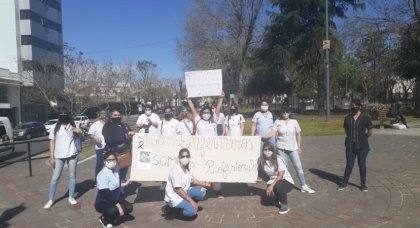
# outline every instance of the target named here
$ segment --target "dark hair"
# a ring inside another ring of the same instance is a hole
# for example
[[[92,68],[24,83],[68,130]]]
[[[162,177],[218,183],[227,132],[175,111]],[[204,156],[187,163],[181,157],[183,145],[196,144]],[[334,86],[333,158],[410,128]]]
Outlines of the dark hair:
[[[103,158],[104,161],[109,157],[112,155],[114,156],[117,161],[118,161],[117,158],[116,154],[114,152],[108,151],[104,153]]]
[[[278,169],[277,154],[277,150],[275,146],[271,143],[270,142],[266,142],[265,144],[264,142],[262,149],[260,153],[259,164],[262,167],[264,167],[265,161],[267,159],[264,154],[264,152],[263,152],[265,147],[268,147],[269,150],[273,152],[273,153],[269,159],[268,159],[273,166],[275,171],[279,170]]]
[[[69,124],[73,127],[77,127],[76,126],[72,117],[69,113],[65,112],[63,112],[59,114],[57,123],[56,124],[54,130],[54,136],[56,136],[56,134],[59,130],[62,124],[65,124],[67,123],[62,121],[64,119],[59,117],[61,116],[68,116],[68,122],[67,124]]]
[[[203,106],[205,107],[201,107],[203,108],[201,109],[199,114],[201,118],[203,114],[204,109],[205,111],[207,108],[210,112],[211,116],[213,116],[213,112],[211,107],[209,106]]]
[[[231,109],[232,105],[237,111],[239,109],[237,104],[233,102],[233,103],[230,104],[229,109]]]
[[[152,110],[153,110],[153,109],[152,105],[148,104],[146,106],[145,104],[145,109],[148,108]]]
[[[269,105],[271,104],[269,103],[268,99],[262,99],[260,103],[261,105],[264,101],[265,102]]]
[[[109,115],[111,115],[113,114],[111,113],[118,112],[121,114],[121,112],[117,109],[112,109],[109,113]]]
[[[356,106],[360,106],[361,107],[362,106],[361,101],[362,100],[355,98],[357,99],[353,99],[351,102],[351,104],[355,104]]]
[[[173,110],[171,109],[173,108],[169,106],[165,106],[163,110],[164,110],[164,112],[168,109],[170,109],[171,113]]]
[[[186,152],[187,152],[190,157],[190,150],[189,152],[188,148],[183,148],[181,149],[180,149],[178,157],[179,159],[183,153]],[[189,163],[186,168],[189,170]]]

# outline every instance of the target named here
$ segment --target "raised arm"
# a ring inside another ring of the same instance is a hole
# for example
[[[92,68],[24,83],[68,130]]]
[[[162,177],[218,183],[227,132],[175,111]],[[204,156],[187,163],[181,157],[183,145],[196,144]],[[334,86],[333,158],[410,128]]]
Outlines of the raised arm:
[[[193,101],[189,98],[187,99],[189,107],[191,111],[193,118],[194,120],[197,115],[197,112],[194,105]]]
[[[222,91],[222,92],[218,100],[218,101],[215,111],[215,115],[218,116],[219,116],[223,102],[225,95],[224,91]]]

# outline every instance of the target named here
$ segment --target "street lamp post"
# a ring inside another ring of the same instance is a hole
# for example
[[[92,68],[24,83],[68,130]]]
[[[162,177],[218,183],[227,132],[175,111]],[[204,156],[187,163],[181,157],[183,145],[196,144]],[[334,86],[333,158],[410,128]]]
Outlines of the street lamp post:
[[[330,90],[329,85],[330,81],[329,62],[329,48],[327,48],[326,51],[326,57],[325,61],[326,71],[326,112],[326,121],[329,121],[330,117]],[[326,36],[326,40],[328,40],[329,27],[328,8],[328,0],[325,0],[325,20]]]
[[[179,106],[180,108],[179,113],[182,109],[182,83],[183,85],[182,80],[180,80],[179,83]]]

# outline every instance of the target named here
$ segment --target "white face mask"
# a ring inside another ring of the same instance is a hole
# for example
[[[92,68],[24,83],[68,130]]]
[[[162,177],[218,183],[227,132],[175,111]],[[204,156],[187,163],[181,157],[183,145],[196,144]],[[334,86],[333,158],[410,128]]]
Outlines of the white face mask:
[[[110,169],[116,168],[115,167],[117,163],[116,161],[105,161],[105,166]]]
[[[211,114],[203,114],[202,117],[204,120],[209,120],[211,116]]]
[[[184,166],[187,166],[189,164],[190,160],[190,158],[184,157],[180,159],[180,163]]]
[[[264,112],[268,111],[268,106],[267,105],[263,105],[260,107],[262,112]]]
[[[148,110],[149,111],[145,111],[145,113],[148,117],[149,116],[152,114],[152,111]]]
[[[268,158],[270,158],[272,156],[273,152],[274,151],[271,151],[267,150],[269,151],[264,150],[263,152],[265,157]]]

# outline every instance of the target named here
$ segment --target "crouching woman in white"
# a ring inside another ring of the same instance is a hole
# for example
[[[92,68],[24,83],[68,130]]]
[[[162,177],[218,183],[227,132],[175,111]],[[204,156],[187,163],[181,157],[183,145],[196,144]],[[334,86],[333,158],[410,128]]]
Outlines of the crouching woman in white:
[[[270,197],[274,196],[279,203],[280,207],[279,214],[286,214],[289,210],[287,202],[287,195],[293,188],[294,183],[292,178],[282,158],[277,156],[276,149],[273,144],[269,143],[265,143],[263,146],[263,150],[258,161],[258,177],[256,182],[259,183],[263,181],[263,180],[267,182],[266,194]]]
[[[190,151],[186,148],[184,148],[179,151],[179,161],[170,171],[168,178],[167,184],[165,190],[165,200],[169,208],[178,208],[182,209],[183,215],[187,218],[194,219],[197,214],[198,206],[197,201],[203,200],[206,193],[206,187],[210,187],[210,183],[206,182],[200,181],[194,178],[193,174],[189,168],[190,156]]]
[[[122,189],[131,183],[131,181],[126,181],[125,183],[121,183],[121,180],[119,174],[120,169],[117,163],[117,159],[114,153],[110,152],[106,152],[104,155],[104,166],[97,176],[97,184],[98,192],[95,203],[95,208],[98,212],[102,214],[99,219],[103,227],[112,227],[112,223],[122,216],[127,215],[133,211],[133,206],[128,202],[123,199],[122,194]]]

